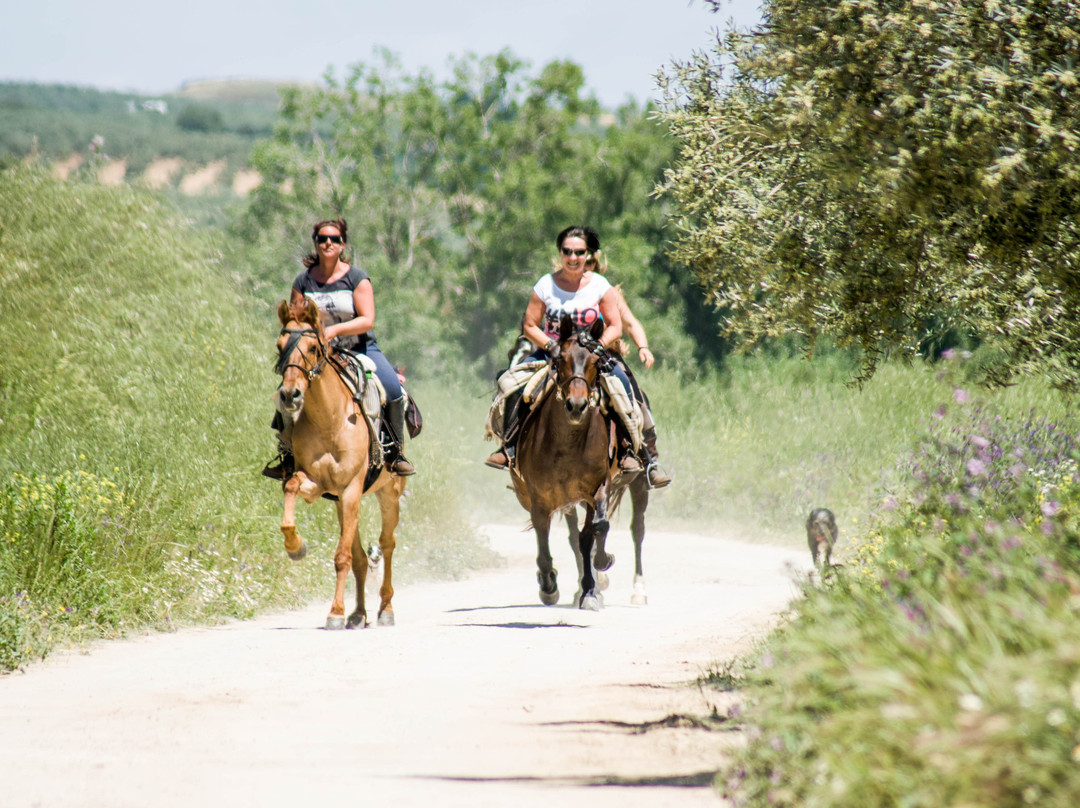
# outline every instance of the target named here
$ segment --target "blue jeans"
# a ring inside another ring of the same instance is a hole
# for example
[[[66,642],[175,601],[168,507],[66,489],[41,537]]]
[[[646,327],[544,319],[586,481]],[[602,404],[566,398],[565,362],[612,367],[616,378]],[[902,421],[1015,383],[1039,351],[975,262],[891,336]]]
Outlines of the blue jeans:
[[[365,350],[358,352],[364,354],[373,361],[376,367],[376,375],[386,391],[387,401],[393,401],[401,398],[404,392],[395,370],[378,346],[376,341],[369,339]]]

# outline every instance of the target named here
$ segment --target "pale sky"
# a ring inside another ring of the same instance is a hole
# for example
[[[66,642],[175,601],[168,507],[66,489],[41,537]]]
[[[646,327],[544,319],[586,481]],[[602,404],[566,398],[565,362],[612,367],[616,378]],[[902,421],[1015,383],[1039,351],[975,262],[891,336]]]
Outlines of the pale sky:
[[[151,94],[177,91],[185,81],[234,78],[318,81],[330,65],[340,77],[355,62],[375,63],[375,48],[383,45],[398,55],[409,74],[425,66],[441,76],[449,56],[493,54],[506,47],[537,70],[552,59],[571,59],[584,67],[587,88],[610,107],[632,98],[640,102],[657,97],[653,76],[660,67],[707,47],[729,18],[744,29],[759,22],[758,0],[729,0],[719,14],[712,14],[702,0],[321,0],[175,0],[164,3],[130,0],[37,0],[33,3],[4,0],[0,12],[0,80],[58,83]]]

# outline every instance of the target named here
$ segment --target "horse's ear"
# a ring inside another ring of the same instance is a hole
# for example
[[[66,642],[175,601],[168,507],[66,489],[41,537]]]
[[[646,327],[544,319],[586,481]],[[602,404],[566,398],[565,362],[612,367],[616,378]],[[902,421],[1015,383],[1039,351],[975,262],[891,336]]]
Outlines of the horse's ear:
[[[592,322],[589,330],[589,334],[593,339],[598,341],[603,333],[605,328],[605,324],[602,317],[599,317]]]
[[[283,326],[289,322],[291,318],[289,302],[287,300],[283,300],[278,304],[277,313],[279,320]]]
[[[317,305],[314,300],[305,296],[305,302],[304,311],[305,319],[313,325],[318,325],[320,321],[320,313]]]
[[[569,314],[564,312],[561,316],[560,323],[560,342],[564,342],[572,336],[574,329],[573,321]]]

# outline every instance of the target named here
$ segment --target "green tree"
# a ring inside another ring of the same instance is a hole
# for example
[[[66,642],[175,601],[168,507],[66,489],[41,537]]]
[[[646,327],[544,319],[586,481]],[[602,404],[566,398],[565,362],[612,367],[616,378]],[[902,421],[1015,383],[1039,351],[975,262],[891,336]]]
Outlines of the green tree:
[[[177,126],[184,130],[196,132],[218,132],[224,130],[224,120],[220,111],[214,107],[197,103],[189,103],[182,108],[177,115],[176,120]]]
[[[450,79],[436,83],[428,74],[404,75],[388,53],[379,66],[354,65],[343,82],[328,74],[323,88],[286,91],[275,137],[256,146],[252,162],[265,179],[253,195],[239,227],[252,252],[248,259],[269,269],[258,274],[269,298],[280,297],[296,272],[311,220],[324,215],[346,215],[357,260],[375,277],[381,322],[392,322],[394,349],[403,348],[412,361],[466,360],[487,376],[504,358],[536,278],[550,267],[554,235],[570,223],[588,223],[600,230],[629,297],[646,323],[655,313],[675,323],[683,316],[685,291],[662,254],[666,227],[661,205],[649,196],[672,154],[672,142],[651,111],[630,105],[610,117],[584,89],[584,77],[578,65],[557,60],[531,76],[523,63],[507,51],[488,57],[467,56],[453,61]],[[666,327],[660,345],[672,356],[691,353],[678,326]]]
[[[928,322],[971,329],[997,346],[1002,359],[992,375],[1002,380],[1017,372],[1048,372],[1061,388],[1080,387],[1080,275],[1077,264],[1080,235],[1080,95],[1076,92],[1080,10],[1068,0],[1042,0],[1019,5],[991,0],[915,0],[905,3],[859,0],[827,4],[806,0],[773,0],[764,4],[764,24],[752,33],[729,32],[710,53],[700,53],[667,71],[664,115],[679,141],[679,159],[662,186],[679,207],[676,259],[693,267],[714,302],[727,312],[730,333],[752,340],[793,334],[811,341],[824,335],[861,347],[868,375],[885,349],[911,353],[926,339]]]

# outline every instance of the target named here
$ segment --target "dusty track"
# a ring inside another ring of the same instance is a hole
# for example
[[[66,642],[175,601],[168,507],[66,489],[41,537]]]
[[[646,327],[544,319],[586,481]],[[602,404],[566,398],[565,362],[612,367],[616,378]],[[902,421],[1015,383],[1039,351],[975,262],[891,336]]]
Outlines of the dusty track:
[[[631,607],[632,550],[626,530],[614,530],[608,547],[618,556],[604,610],[593,614],[572,608],[573,561],[564,540],[553,544],[563,597],[560,606],[542,607],[537,600],[533,538],[518,527],[491,527],[492,546],[508,558],[507,568],[479,573],[464,581],[399,586],[395,599],[398,626],[346,632],[321,631],[329,603],[330,575],[325,599],[305,610],[225,626],[95,645],[89,653],[65,653],[0,681],[0,803],[9,808],[230,805],[301,806],[320,804],[404,806],[588,806],[592,808],[720,805],[708,782],[738,734],[664,725],[669,716],[706,716],[721,699],[692,685],[709,664],[745,650],[795,592],[790,567],[807,568],[809,554],[711,537],[650,531],[645,544],[649,606]]]

